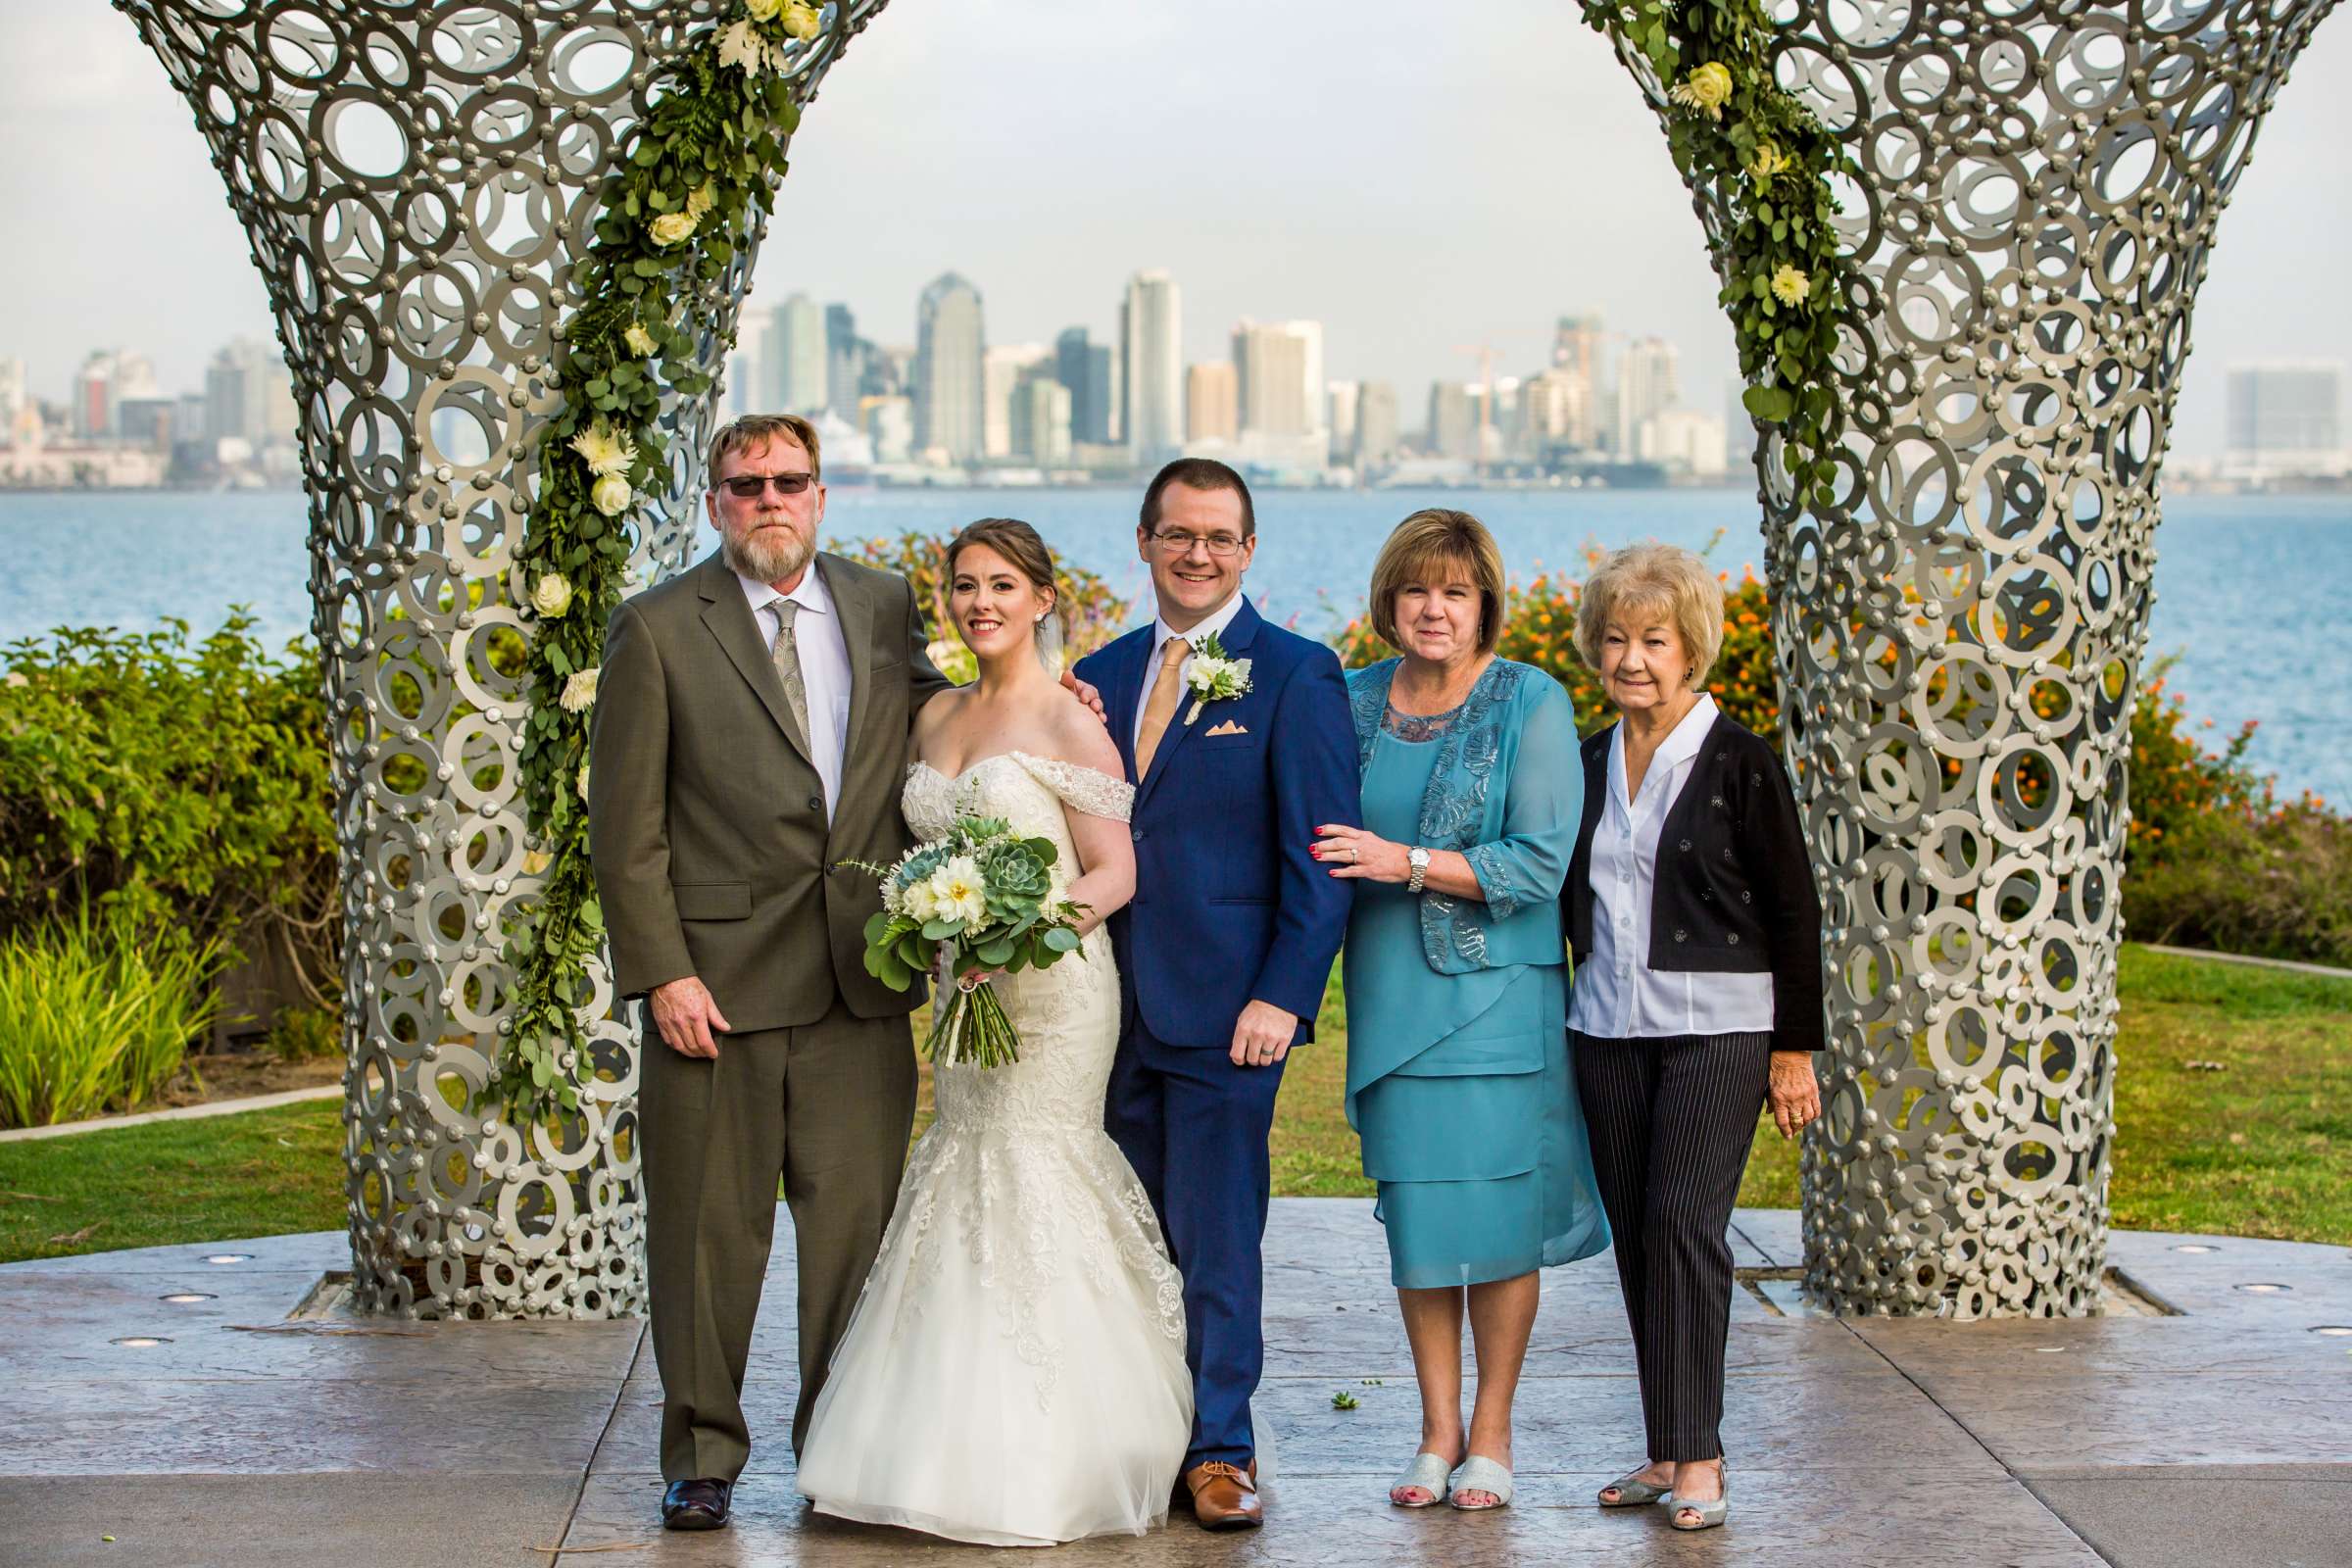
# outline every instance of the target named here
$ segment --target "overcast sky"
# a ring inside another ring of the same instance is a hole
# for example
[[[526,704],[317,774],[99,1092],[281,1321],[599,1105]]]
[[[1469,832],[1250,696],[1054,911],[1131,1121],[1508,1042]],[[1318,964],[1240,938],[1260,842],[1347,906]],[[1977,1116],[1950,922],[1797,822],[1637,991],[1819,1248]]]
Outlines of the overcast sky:
[[[1476,374],[1463,346],[1492,341],[1506,372],[1540,367],[1558,314],[1598,312],[1616,331],[1662,334],[1682,348],[1686,403],[1716,413],[1734,361],[1696,226],[1658,133],[1604,42],[1578,24],[1572,0],[1488,0],[1437,9],[1420,0],[1190,0],[1182,6],[1076,0],[897,0],[838,64],[805,122],[753,300],[764,307],[797,289],[853,306],[865,336],[910,343],[916,292],[942,270],[961,270],[983,290],[991,342],[1045,341],[1071,323],[1108,333],[1126,276],[1142,267],[1167,268],[1183,287],[1188,355],[1220,359],[1237,317],[1321,318],[1330,376],[1396,381],[1408,424],[1418,421],[1429,379]],[[59,399],[83,353],[101,344],[148,352],[168,391],[197,386],[209,351],[235,332],[270,333],[264,292],[190,117],[124,19],[100,0],[0,0],[0,354],[24,357],[35,392]],[[2263,357],[2352,358],[2352,293],[2341,288],[2352,226],[2343,158],[2352,129],[2352,22],[2322,28],[2264,132],[2202,292],[2176,445],[2193,455],[2219,446],[2224,365]]]

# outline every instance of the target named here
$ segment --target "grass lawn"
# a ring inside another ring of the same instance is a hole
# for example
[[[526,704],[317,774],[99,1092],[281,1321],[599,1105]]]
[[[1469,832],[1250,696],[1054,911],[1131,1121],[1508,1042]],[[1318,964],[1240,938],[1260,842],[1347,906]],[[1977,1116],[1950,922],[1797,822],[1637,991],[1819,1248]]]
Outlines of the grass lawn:
[[[2352,1242],[2352,981],[2162,955],[2132,945],[2124,949],[2112,1211],[2117,1226],[2337,1243]],[[0,1147],[0,1260],[342,1226],[340,1107],[332,1102]],[[1295,1054],[1286,1072],[1272,1147],[1275,1192],[1288,1196],[1368,1196],[1342,1108],[1346,1028],[1336,984],[1327,995],[1316,1043]],[[1759,1207],[1796,1204],[1796,1151],[1762,1122],[1740,1200]],[[918,1126],[930,1117],[927,1082]]]

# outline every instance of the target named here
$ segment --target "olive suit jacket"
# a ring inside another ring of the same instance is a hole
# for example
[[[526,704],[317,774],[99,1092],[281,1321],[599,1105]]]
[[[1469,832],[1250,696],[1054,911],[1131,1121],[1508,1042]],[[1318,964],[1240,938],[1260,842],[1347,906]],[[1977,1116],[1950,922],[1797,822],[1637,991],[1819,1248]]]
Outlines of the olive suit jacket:
[[[588,796],[592,860],[608,933],[616,992],[626,1000],[684,976],[700,976],[736,1034],[815,1024],[838,1000],[857,1017],[903,1015],[922,1002],[922,987],[894,992],[863,967],[863,924],[880,907],[877,878],[845,862],[890,865],[911,843],[900,810],[912,712],[950,682],[932,665],[912,590],[904,578],[822,553],[812,561],[835,604],[849,658],[852,685],[838,801],[829,824],[821,784],[739,579],[715,553],[685,573],[620,604],[611,619],[592,727]]]

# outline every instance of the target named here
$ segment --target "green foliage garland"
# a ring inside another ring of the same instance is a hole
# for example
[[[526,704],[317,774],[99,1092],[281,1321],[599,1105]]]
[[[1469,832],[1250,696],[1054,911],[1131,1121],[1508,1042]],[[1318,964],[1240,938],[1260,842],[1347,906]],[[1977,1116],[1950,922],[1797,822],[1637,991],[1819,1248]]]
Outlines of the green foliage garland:
[[[594,996],[589,971],[606,935],[589,858],[585,803],[589,726],[605,632],[632,550],[626,519],[644,497],[666,490],[675,473],[659,422],[664,389],[685,400],[709,393],[713,380],[697,367],[696,303],[719,297],[729,266],[749,243],[799,119],[795,84],[780,74],[823,30],[816,7],[775,0],[746,0],[669,64],[603,194],[592,242],[572,273],[579,306],[561,330],[560,406],[539,440],[537,492],[525,539],[509,576],[513,596],[537,621],[528,673],[535,700],[521,747],[522,783],[545,884],[513,932],[508,953],[516,987],[493,1092],[518,1124],[575,1109],[592,1070],[581,1020]]]
[[[1757,0],[1579,0],[1586,22],[1623,40],[1646,61],[1670,93],[1665,122],[1675,165],[1702,202],[1714,202],[1729,220],[1716,249],[1721,304],[1735,324],[1748,413],[1784,435],[1784,457],[1799,505],[1830,506],[1834,501],[1832,450],[1844,424],[1833,384],[1838,323],[1857,280],[1831,222],[1838,208],[1828,182],[1832,174],[1856,172],[1840,145],[1804,104],[1777,84],[1771,64],[1776,31]]]

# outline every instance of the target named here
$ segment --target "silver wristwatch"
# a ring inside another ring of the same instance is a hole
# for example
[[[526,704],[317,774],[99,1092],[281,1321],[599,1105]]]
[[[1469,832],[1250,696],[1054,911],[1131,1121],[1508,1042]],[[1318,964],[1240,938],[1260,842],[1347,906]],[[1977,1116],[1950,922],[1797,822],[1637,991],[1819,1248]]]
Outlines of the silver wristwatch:
[[[1417,895],[1423,891],[1426,873],[1431,859],[1431,851],[1423,847],[1415,846],[1408,849],[1407,859],[1410,870],[1405,890],[1410,894]]]

